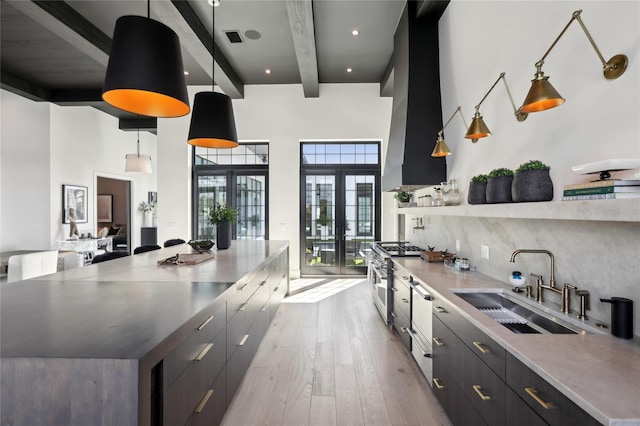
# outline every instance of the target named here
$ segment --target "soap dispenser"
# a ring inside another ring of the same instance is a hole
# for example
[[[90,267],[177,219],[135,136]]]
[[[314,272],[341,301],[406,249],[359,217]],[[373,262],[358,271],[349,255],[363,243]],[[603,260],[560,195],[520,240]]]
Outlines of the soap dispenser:
[[[633,338],[633,301],[630,299],[619,297],[612,297],[609,299],[600,299],[601,302],[612,304],[611,319],[611,324],[612,334],[617,337],[625,339],[629,339]]]

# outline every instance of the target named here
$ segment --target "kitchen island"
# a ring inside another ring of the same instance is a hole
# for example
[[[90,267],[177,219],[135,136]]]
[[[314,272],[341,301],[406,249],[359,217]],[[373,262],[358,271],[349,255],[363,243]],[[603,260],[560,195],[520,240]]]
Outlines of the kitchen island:
[[[55,424],[74,425],[94,425],[215,424],[221,419],[280,303],[288,289],[288,241],[235,241],[230,249],[217,252],[215,258],[195,265],[157,265],[158,261],[180,253],[192,253],[188,245],[175,246],[15,283],[4,283],[0,288],[1,342],[1,423],[15,425]]]

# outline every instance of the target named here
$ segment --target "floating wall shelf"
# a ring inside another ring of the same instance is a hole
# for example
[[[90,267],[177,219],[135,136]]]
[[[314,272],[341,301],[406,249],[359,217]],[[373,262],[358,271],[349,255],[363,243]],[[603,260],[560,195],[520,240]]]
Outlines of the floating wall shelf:
[[[616,199],[573,201],[560,201],[542,202],[469,205],[434,207],[418,207],[396,208],[391,211],[397,214],[436,216],[509,218],[520,219],[574,220],[619,222],[640,222],[640,198],[634,199]]]

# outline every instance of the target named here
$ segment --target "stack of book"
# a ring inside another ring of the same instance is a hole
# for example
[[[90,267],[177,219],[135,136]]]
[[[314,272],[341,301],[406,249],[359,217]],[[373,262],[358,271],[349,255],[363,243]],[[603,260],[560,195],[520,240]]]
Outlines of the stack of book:
[[[576,184],[565,185],[562,199],[563,201],[582,200],[607,199],[640,198],[640,180],[605,179],[607,180],[602,180]]]

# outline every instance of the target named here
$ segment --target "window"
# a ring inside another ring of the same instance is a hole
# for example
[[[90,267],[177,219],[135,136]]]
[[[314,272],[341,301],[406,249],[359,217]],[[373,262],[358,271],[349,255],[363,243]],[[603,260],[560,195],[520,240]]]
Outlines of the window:
[[[368,236],[372,235],[373,229],[374,213],[373,209],[374,205],[373,183],[357,183],[357,197],[356,201],[357,215],[357,236]]]
[[[268,239],[268,165],[269,155],[267,143],[242,143],[239,147],[232,149],[212,149],[196,147],[194,158],[194,239],[213,238],[215,226],[209,223],[208,211],[216,204],[227,203],[238,209],[238,216],[233,235],[233,239]]]

